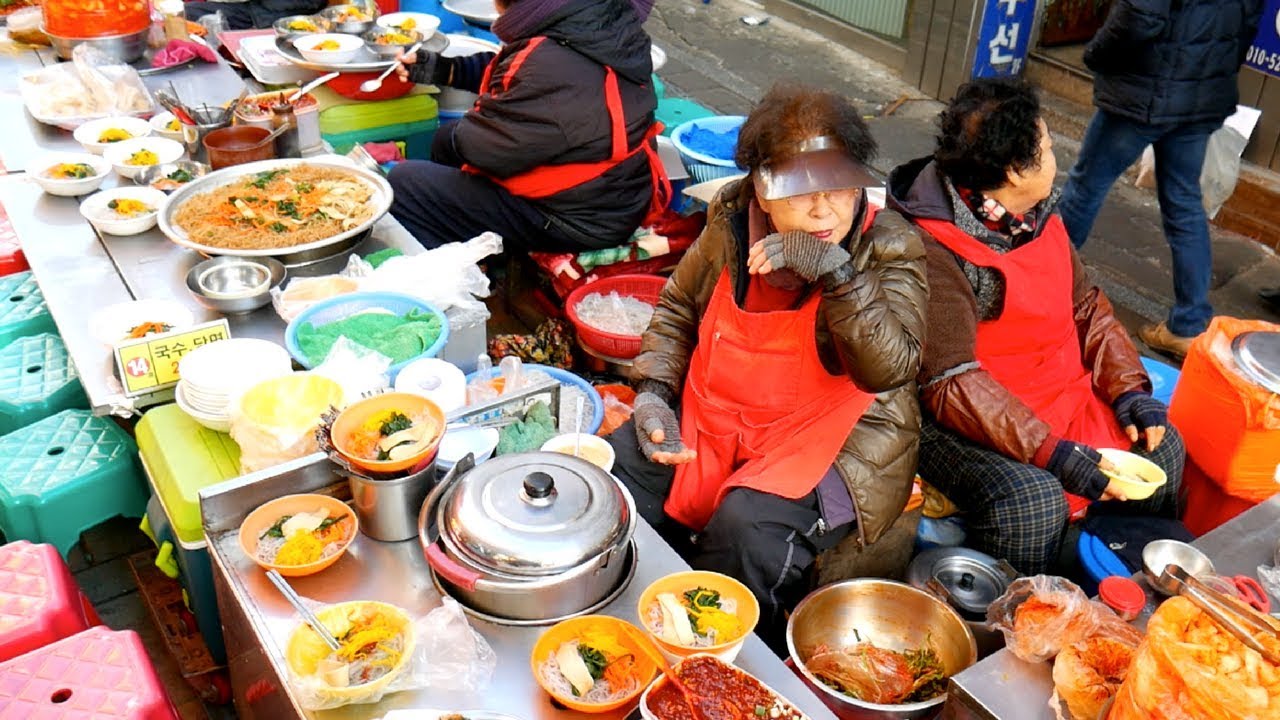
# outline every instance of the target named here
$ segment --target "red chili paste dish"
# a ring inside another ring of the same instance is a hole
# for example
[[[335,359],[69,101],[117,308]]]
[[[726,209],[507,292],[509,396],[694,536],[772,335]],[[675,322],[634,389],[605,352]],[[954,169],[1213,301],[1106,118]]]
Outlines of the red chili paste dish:
[[[675,666],[676,674],[688,688],[692,697],[688,698],[672,683],[661,677],[646,694],[645,711],[656,720],[787,720],[807,720],[806,716],[754,677],[709,655],[694,655]],[[695,716],[690,707],[690,699],[699,713]]]

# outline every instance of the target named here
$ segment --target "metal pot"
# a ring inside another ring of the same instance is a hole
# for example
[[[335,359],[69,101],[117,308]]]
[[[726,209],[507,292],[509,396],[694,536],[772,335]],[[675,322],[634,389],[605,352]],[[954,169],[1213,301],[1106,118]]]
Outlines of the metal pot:
[[[1008,563],[972,549],[960,547],[939,547],[922,552],[910,563],[906,578],[908,583],[929,593],[947,603],[961,615],[975,637],[980,657],[986,657],[1004,646],[1003,636],[999,632],[986,627],[987,606],[1002,595],[1018,574]]]
[[[631,544],[636,522],[634,500],[617,479],[586,460],[559,453],[542,452],[500,456],[476,467],[469,456],[458,462],[426,498],[419,516],[419,540],[440,588],[467,607],[494,620],[528,624],[554,621],[591,610],[624,587],[635,564]]]
[[[808,670],[807,663],[817,647],[842,648],[865,642],[887,649],[912,649],[929,645],[937,652],[948,678],[971,666],[977,659],[975,640],[965,622],[949,605],[926,592],[895,581],[863,578],[831,584],[815,590],[798,605],[788,621],[786,637],[789,656],[806,682],[841,719],[882,718],[905,719],[934,717],[945,701],[945,693],[927,701],[894,705],[878,704],[861,701],[829,688]]]

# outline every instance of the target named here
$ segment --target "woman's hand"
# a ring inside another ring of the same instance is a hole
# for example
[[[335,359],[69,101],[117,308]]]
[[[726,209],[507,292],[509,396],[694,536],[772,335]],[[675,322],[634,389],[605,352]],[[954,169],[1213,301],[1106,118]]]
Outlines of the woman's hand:
[[[750,247],[748,259],[748,270],[750,274],[767,274],[773,271],[788,268],[809,282],[813,282],[852,260],[850,254],[836,243],[827,242],[802,231],[793,231],[785,233],[772,233]]]
[[[670,405],[657,395],[651,392],[642,392],[636,398],[633,416],[639,448],[650,461],[666,465],[675,465],[687,463],[696,458],[696,451],[688,448],[682,443],[678,421]]]
[[[397,51],[397,59],[399,63],[396,67],[396,76],[403,82],[409,81],[409,72],[407,66],[417,63],[417,52],[406,54],[401,49]]]
[[[1145,392],[1130,392],[1122,395],[1116,402],[1114,408],[1117,419],[1132,443],[1137,444],[1141,437],[1145,437],[1148,451],[1154,451],[1162,442],[1167,432],[1167,407],[1160,401]]]

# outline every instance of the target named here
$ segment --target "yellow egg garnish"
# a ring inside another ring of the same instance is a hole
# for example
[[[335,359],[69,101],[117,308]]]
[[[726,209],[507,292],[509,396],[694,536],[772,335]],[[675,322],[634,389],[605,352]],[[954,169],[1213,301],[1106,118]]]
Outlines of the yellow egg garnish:
[[[336,51],[341,49],[341,45],[335,40],[327,39],[315,45],[312,49],[315,51]]]
[[[180,121],[175,118],[169,121],[165,126],[166,130],[173,132],[178,132],[181,128]]]
[[[398,27],[402,30],[414,30],[416,27],[416,21],[411,17],[405,19]]]
[[[120,198],[109,201],[108,208],[112,210],[118,215],[128,217],[152,212],[153,208],[138,200],[130,198]]]
[[[134,136],[124,129],[118,128],[108,128],[100,133],[98,140],[99,143],[114,143],[130,139]]]
[[[125,163],[126,165],[135,166],[149,166],[158,164],[159,160],[157,154],[149,150],[144,149],[133,153],[129,156]]]

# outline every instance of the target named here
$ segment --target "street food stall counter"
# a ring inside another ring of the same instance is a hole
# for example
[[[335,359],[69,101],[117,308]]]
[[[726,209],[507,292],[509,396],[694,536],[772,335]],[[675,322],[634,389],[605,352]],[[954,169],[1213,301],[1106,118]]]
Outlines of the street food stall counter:
[[[547,627],[498,624],[469,615],[470,622],[493,649],[498,659],[493,679],[484,692],[469,694],[436,687],[388,695],[380,703],[313,712],[304,710],[289,683],[283,648],[291,632],[301,621],[286,600],[271,584],[263,570],[242,552],[237,533],[247,514],[264,502],[286,494],[311,492],[340,495],[348,486],[324,455],[319,454],[209,488],[201,493],[203,520],[214,570],[217,599],[225,630],[228,658],[237,711],[243,720],[378,718],[395,709],[427,709],[452,712],[484,711],[504,713],[522,720],[544,720],[587,716],[553,706],[551,698],[540,688],[531,671],[530,656],[535,642]],[[290,580],[296,592],[304,598],[326,604],[352,600],[378,600],[401,607],[414,617],[421,617],[442,603],[417,539],[392,543],[375,541],[361,533],[338,562],[319,574]],[[639,595],[646,586],[661,577],[689,567],[644,521],[639,521],[635,533],[637,563],[631,581],[599,612],[635,623]],[[789,668],[752,633],[734,663],[774,689],[813,720],[833,720],[834,716]],[[633,706],[594,716],[606,720],[625,718]]]

